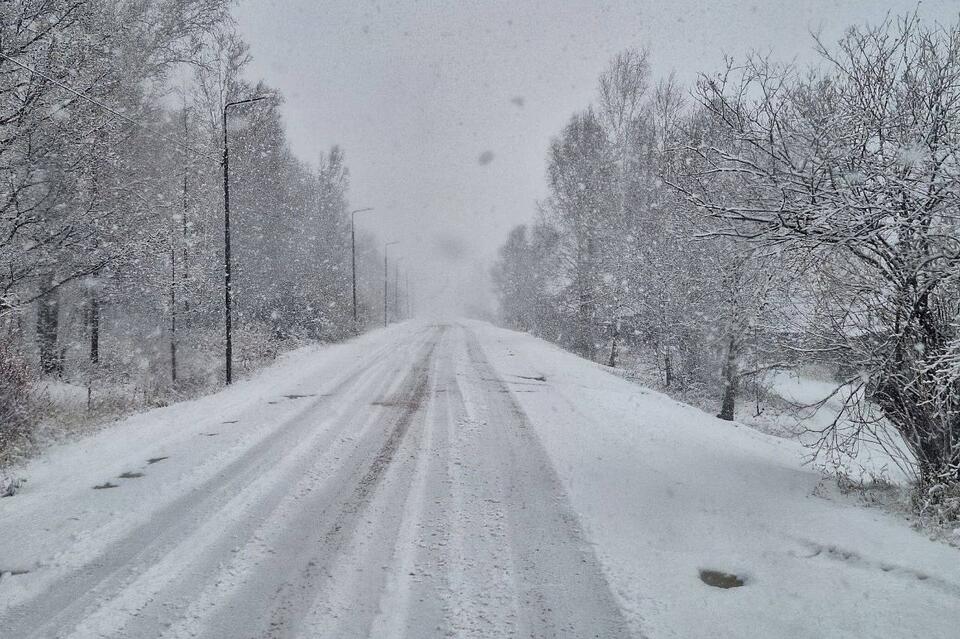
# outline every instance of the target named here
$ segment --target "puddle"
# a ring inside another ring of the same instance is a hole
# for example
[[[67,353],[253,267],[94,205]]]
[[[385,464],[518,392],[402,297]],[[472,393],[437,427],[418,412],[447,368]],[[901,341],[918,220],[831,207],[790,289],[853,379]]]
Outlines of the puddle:
[[[162,457],[157,457],[151,458],[147,460],[147,463],[151,465],[167,459],[170,457],[166,456],[160,456]]]
[[[93,489],[98,490],[113,488],[115,488],[119,486],[108,481],[103,484],[94,486]]]
[[[123,479],[129,479],[140,478],[145,476],[145,474],[141,472],[127,471],[118,476],[118,478]]]
[[[713,587],[726,589],[744,586],[744,580],[734,574],[726,573],[720,571],[705,569],[701,569],[699,572],[700,579],[706,584]]]

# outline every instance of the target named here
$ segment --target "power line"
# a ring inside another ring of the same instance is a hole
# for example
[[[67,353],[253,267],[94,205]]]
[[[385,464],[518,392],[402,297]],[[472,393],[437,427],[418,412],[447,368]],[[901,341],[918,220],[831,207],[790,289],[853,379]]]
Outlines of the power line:
[[[100,101],[84,94],[57,80],[36,70],[14,58],[0,52],[0,57],[52,83],[86,101],[137,127],[173,144],[182,150],[193,154],[212,157],[219,160],[219,156],[198,151],[185,144],[130,117],[113,109]]]

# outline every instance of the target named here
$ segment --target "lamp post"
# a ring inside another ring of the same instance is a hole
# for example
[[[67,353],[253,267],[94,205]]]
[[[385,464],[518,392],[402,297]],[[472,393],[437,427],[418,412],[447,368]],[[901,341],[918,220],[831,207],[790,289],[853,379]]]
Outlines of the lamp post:
[[[229,199],[229,160],[227,118],[228,108],[239,105],[268,99],[274,96],[267,94],[247,99],[229,102],[225,104],[222,111],[223,143],[222,165],[223,169],[224,211],[224,288],[225,312],[225,382],[228,386],[232,381],[232,297],[231,264],[230,218]]]
[[[399,265],[404,259],[404,257],[399,257],[395,262],[395,278],[394,276],[395,283],[394,312],[395,320],[399,320],[400,316],[399,307]]]
[[[387,313],[388,315],[388,250],[390,246],[399,244],[399,241],[393,241],[385,243],[384,247],[384,301],[384,327],[386,327],[388,322]]]
[[[372,206],[351,211],[351,246],[352,268],[352,286],[353,308],[353,318],[356,330],[358,321],[357,302],[356,269],[355,248],[355,215],[362,212],[373,211]]]

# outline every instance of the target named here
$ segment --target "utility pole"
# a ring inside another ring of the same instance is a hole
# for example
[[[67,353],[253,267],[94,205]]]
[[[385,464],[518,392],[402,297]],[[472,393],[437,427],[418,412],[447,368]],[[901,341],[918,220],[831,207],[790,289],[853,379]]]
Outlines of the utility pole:
[[[353,307],[353,319],[356,331],[358,328],[357,293],[356,266],[356,249],[355,226],[355,214],[373,210],[372,206],[351,211],[351,246],[352,268],[352,285]]]
[[[229,107],[260,101],[273,97],[269,94],[247,99],[225,103],[222,111],[223,145],[222,165],[223,169],[224,215],[224,290],[225,312],[225,382],[228,386],[232,381],[232,296],[231,263],[230,222],[229,195],[229,161],[227,116]]]
[[[404,259],[402,256],[395,261],[395,278],[394,276],[395,283],[394,312],[395,321],[399,321],[400,317],[399,306],[399,265]]]
[[[384,287],[383,306],[384,312],[384,327],[386,327],[388,323],[388,250],[391,245],[399,244],[399,241],[393,241],[391,242],[387,242],[384,246],[384,281],[383,279]]]

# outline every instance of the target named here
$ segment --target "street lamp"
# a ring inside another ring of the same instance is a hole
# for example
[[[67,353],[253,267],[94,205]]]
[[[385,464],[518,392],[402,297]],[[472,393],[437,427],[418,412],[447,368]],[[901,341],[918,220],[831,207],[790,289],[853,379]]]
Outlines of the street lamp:
[[[232,299],[231,266],[230,222],[229,197],[229,162],[227,116],[229,107],[265,100],[273,97],[273,94],[266,94],[255,97],[226,103],[222,110],[223,144],[222,166],[223,171],[224,211],[224,268],[225,324],[225,382],[229,385],[232,381]]]
[[[405,258],[400,256],[395,262],[395,288],[394,311],[395,321],[399,321],[400,317],[399,306],[399,265]]]
[[[356,267],[355,252],[355,215],[362,212],[373,211],[372,206],[351,211],[351,245],[352,267],[352,283],[353,305],[353,318],[356,330],[358,320],[357,307]]]
[[[384,327],[387,327],[388,299],[388,251],[389,247],[401,243],[398,241],[392,241],[384,244],[384,321]]]

